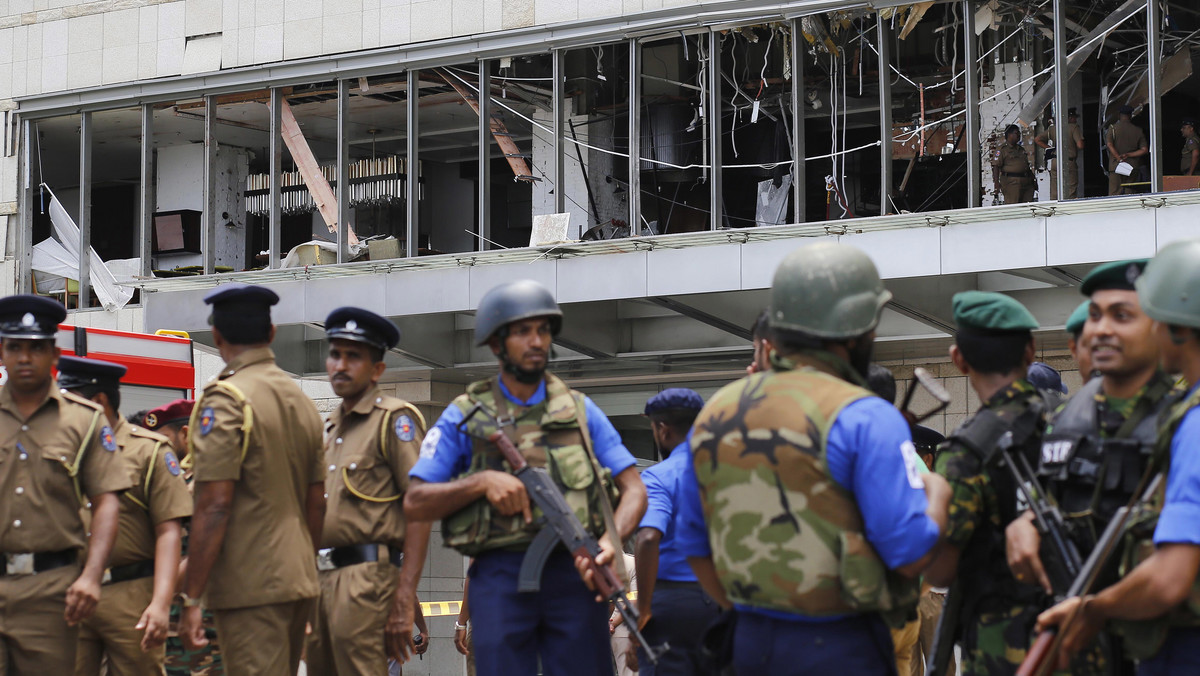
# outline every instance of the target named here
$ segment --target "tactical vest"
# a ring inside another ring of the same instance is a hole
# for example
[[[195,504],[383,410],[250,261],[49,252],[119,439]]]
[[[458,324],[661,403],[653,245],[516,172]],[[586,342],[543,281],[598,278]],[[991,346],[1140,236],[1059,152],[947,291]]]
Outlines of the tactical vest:
[[[1128,525],[1123,537],[1120,570],[1122,576],[1129,574],[1135,567],[1152,555],[1155,550],[1153,535],[1165,500],[1166,484],[1165,477],[1169,475],[1171,442],[1185,415],[1193,408],[1200,405],[1200,387],[1189,396],[1176,404],[1160,423],[1151,470],[1164,472],[1164,479],[1143,514]],[[1165,616],[1147,621],[1114,621],[1110,623],[1115,632],[1122,635],[1129,655],[1135,659],[1144,660],[1158,653],[1172,627],[1200,627],[1200,576],[1198,576],[1186,601]]]
[[[957,444],[968,450],[979,463],[981,471],[985,471],[996,499],[1000,526],[996,528],[991,519],[981,519],[963,552],[959,568],[964,594],[962,618],[974,618],[985,612],[1007,612],[1015,605],[1038,603],[1045,595],[1036,586],[1017,584],[1007,564],[1005,528],[1026,509],[1018,497],[1019,489],[1012,471],[1003,464],[1002,455],[998,450],[1001,440],[1007,433],[1012,433],[1012,444],[1009,451],[1013,459],[1023,456],[1031,467],[1035,466],[1039,455],[1046,407],[1042,400],[1031,394],[1020,413],[1010,418],[1003,417],[990,408],[981,409],[950,435],[946,443]]]
[[[1137,403],[1135,411],[1113,437],[1102,437],[1096,398],[1100,391],[1102,378],[1094,378],[1077,392],[1054,417],[1051,430],[1044,438],[1038,472],[1056,499],[1068,523],[1072,539],[1084,554],[1092,550],[1100,533],[1116,511],[1131,499],[1147,467],[1156,444],[1158,417],[1179,399],[1171,390],[1171,382],[1165,374],[1157,373]]]
[[[730,599],[737,603],[815,617],[879,611],[892,626],[900,627],[911,616],[919,594],[919,583],[888,569],[866,538],[861,513],[851,492],[839,485],[828,470],[826,441],[829,431],[843,407],[872,394],[864,389],[810,367],[793,370],[778,370],[752,375],[721,389],[706,406],[692,430],[693,459],[717,574]]]
[[[513,423],[502,428],[531,466],[546,468],[581,522],[591,535],[599,537],[606,531],[602,507],[603,492],[611,483],[611,472],[600,468],[593,455],[582,395],[571,390],[557,377],[546,374],[546,400],[529,408],[515,407],[500,392],[497,379],[474,382],[452,404],[466,415],[476,404],[482,404],[492,418]],[[542,511],[532,503],[533,523],[526,524],[522,514],[508,516],[500,515],[484,497],[444,519],[442,531],[446,545],[467,556],[498,548],[518,550],[526,548],[542,527]],[[487,469],[511,472],[511,467],[487,437],[498,429],[488,416],[475,415],[462,428],[473,440],[471,463],[465,476]]]

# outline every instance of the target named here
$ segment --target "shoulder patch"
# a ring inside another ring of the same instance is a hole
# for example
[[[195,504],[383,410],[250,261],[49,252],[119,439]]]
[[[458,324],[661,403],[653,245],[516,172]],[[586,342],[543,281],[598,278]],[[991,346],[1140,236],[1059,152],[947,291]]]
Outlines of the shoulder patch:
[[[428,431],[423,440],[420,450],[420,458],[432,458],[436,453],[439,442],[442,435],[442,429],[436,426]]]
[[[102,447],[109,452],[113,452],[117,450],[117,444],[110,426],[105,425],[100,431]]]
[[[172,450],[167,450],[164,454],[164,460],[167,470],[174,476],[180,476],[181,470],[177,457]]]
[[[211,432],[215,421],[215,414],[213,408],[210,406],[204,408],[201,413],[199,420],[199,433],[203,436]]]
[[[412,418],[406,414],[401,414],[396,417],[394,424],[394,430],[398,439],[403,442],[412,442],[415,436],[415,431]]]

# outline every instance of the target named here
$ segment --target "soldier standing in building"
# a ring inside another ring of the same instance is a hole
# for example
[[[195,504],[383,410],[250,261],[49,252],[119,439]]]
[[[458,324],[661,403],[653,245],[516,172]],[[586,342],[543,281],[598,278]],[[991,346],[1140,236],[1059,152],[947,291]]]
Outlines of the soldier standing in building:
[[[1180,170],[1181,175],[1190,176],[1197,175],[1197,170],[1200,166],[1200,137],[1197,137],[1194,119],[1187,118],[1182,121],[1181,128],[1181,134],[1185,140],[1181,153]]]
[[[192,514],[192,498],[180,474],[181,467],[166,437],[130,423],[120,415],[120,381],[127,367],[107,362],[63,356],[58,361],[59,387],[100,405],[113,432],[114,439],[131,472],[134,485],[121,494],[118,531],[103,583],[103,594],[93,616],[82,622],[76,659],[75,676],[99,676],[103,658],[107,657],[107,673],[113,676],[156,676],[163,673],[170,604],[174,594],[180,557],[182,521]]]
[[[776,271],[771,291],[772,369],[726,386],[709,401],[695,422],[676,538],[703,588],[720,604],[736,608],[731,661],[738,674],[814,673],[895,674],[896,663],[888,626],[900,627],[915,616],[920,574],[937,556],[950,492],[944,478],[923,473],[905,419],[894,406],[870,393],[865,379],[882,308],[890,299],[870,258],[845,244],[819,243],[789,253]]]
[[[1005,130],[1004,141],[997,149],[992,161],[994,185],[997,192],[1003,195],[1005,204],[1033,202],[1035,184],[1027,153],[1020,143],[1021,134],[1020,127],[1011,123]]]
[[[1079,128],[1076,108],[1072,107],[1068,109],[1067,130],[1065,146],[1059,146],[1055,126],[1049,126],[1035,138],[1035,144],[1044,149],[1050,149],[1053,142],[1054,157],[1049,156],[1051,151],[1047,150],[1047,159],[1052,161],[1050,172],[1050,185],[1051,199],[1058,200],[1058,188],[1057,173],[1061,163],[1066,168],[1066,199],[1077,198],[1079,172],[1077,160],[1078,152],[1084,148],[1084,138]]]
[[[947,479],[953,489],[945,547],[948,554],[926,572],[925,579],[934,586],[952,586],[948,603],[953,621],[937,640],[955,640],[961,649],[961,674],[995,676],[1015,673],[1025,653],[1037,614],[1047,603],[1041,589],[1018,583],[1005,563],[1004,528],[1022,513],[1018,505],[1018,487],[996,448],[1004,434],[1012,434],[1010,453],[1026,455],[1026,461],[1036,466],[1039,457],[1047,407],[1037,389],[1027,380],[1027,372],[1036,357],[1032,332],[1038,325],[1032,314],[1016,300],[1000,293],[969,291],[954,295],[953,310],[957,331],[949,357],[982,402],[980,409],[952,433],[937,457],[936,471]],[[947,665],[939,665],[935,673],[941,673]]]
[[[1052,495],[1066,517],[1069,538],[1085,560],[1114,513],[1132,498],[1156,441],[1158,417],[1178,399],[1173,380],[1159,365],[1159,347],[1154,335],[1154,321],[1142,311],[1134,284],[1147,263],[1144,259],[1109,263],[1095,267],[1084,279],[1080,290],[1090,298],[1084,348],[1100,376],[1093,378],[1055,413],[1046,431],[1038,470],[1048,493]],[[1041,540],[1030,513],[1007,526],[1008,562],[1017,580],[1050,590],[1050,582],[1038,553]],[[1106,639],[1101,647],[1106,661],[1120,663],[1119,642]],[[1115,566],[1102,570],[1096,588],[1110,584],[1116,580]]]
[[[18,295],[0,299],[0,357],[8,376],[0,392],[0,432],[4,439],[0,468],[0,546],[4,567],[0,580],[0,665],[7,674],[38,676],[74,673],[79,623],[91,616],[102,594],[102,578],[117,532],[120,492],[132,486],[129,470],[99,406],[55,387],[51,372],[60,354],[55,342],[58,326],[67,316],[63,306],[45,297]],[[80,508],[90,501],[92,515],[89,533],[85,528]],[[81,567],[81,551],[87,550]]]
[[[387,675],[389,657],[403,663],[414,652],[423,653],[428,646],[427,631],[419,646],[414,646],[412,632],[417,607],[416,590],[429,541],[430,523],[405,520],[402,500],[425,433],[425,421],[417,409],[406,401],[381,393],[378,384],[386,369],[384,355],[399,342],[400,332],[390,320],[358,307],[340,307],[329,314],[324,324],[329,343],[326,367],[334,393],[343,399],[326,423],[325,482],[327,505],[318,561],[320,591],[305,660],[314,675]]]
[[[1107,130],[1105,140],[1109,155],[1109,195],[1125,194],[1130,190],[1121,185],[1126,182],[1141,181],[1141,167],[1148,152],[1148,143],[1143,129],[1132,122],[1133,107],[1124,104],[1119,110],[1117,122]],[[1123,176],[1115,171],[1120,162],[1126,162],[1132,165],[1134,172],[1129,176]]]
[[[318,592],[314,543],[320,541],[325,509],[321,419],[312,402],[286,373],[276,366],[270,345],[275,333],[269,310],[280,299],[267,288],[227,283],[204,297],[212,307],[213,340],[226,365],[205,387],[193,410],[189,438],[195,481],[195,513],[192,520],[180,632],[190,649],[205,645],[200,603],[213,610],[227,673],[292,676],[298,669],[306,624]]]
[[[686,437],[705,401],[691,389],[669,388],[652,397],[645,405],[644,414],[649,417],[656,447],[666,455],[661,462],[643,471],[642,479],[646,486],[648,506],[638,530],[635,553],[635,563],[639,585],[637,602],[645,636],[651,645],[669,644],[670,648],[655,665],[639,650],[636,659],[641,676],[699,676],[707,672],[699,657],[699,641],[704,631],[720,612],[720,608],[702,590],[684,555],[679,551],[675,540],[680,488],[691,453]]]
[[[1196,573],[1200,570],[1200,531],[1196,527],[1200,504],[1200,454],[1195,453],[1200,437],[1200,384],[1200,293],[1200,240],[1193,239],[1169,244],[1156,255],[1135,284],[1143,313],[1155,321],[1154,332],[1165,372],[1180,373],[1191,386],[1183,400],[1175,404],[1162,419],[1147,476],[1165,472],[1165,490],[1160,487],[1150,502],[1150,518],[1137,520],[1123,540],[1129,544],[1122,556],[1125,577],[1098,593],[1069,599],[1039,616],[1039,629],[1059,625],[1062,636],[1060,663],[1087,644],[1104,627],[1118,624],[1124,635],[1124,644],[1130,656],[1139,660],[1138,674],[1150,676],[1200,673],[1200,616],[1196,601],[1200,594]]]
[[[405,498],[406,518],[424,520],[444,518],[442,533],[447,545],[476,558],[469,569],[469,600],[478,675],[536,674],[539,657],[546,676],[581,675],[612,676],[607,604],[596,603],[570,554],[560,547],[550,554],[543,571],[540,592],[517,592],[518,575],[527,547],[539,530],[523,483],[509,472],[487,436],[497,430],[495,419],[532,466],[545,466],[591,534],[600,540],[599,565],[611,565],[622,550],[619,543],[632,535],[646,507],[646,494],[632,457],[609,420],[590,399],[574,391],[546,370],[553,339],[562,326],[562,313],[550,292],[535,281],[523,280],[497,285],[482,298],[475,319],[475,343],[488,346],[499,361],[499,375],[473,384],[450,405],[427,434]],[[613,517],[608,501],[609,471],[621,495]],[[485,411],[460,424],[476,405]]]
[[[165,670],[168,676],[218,676],[224,672],[212,612],[206,609],[202,610],[202,620],[207,644],[196,649],[190,649],[185,646],[179,634],[179,624],[182,608],[177,594],[170,608],[170,622],[166,644]],[[177,455],[182,470],[181,475],[191,495],[194,487],[192,465],[188,451],[189,424],[195,401],[190,399],[178,399],[166,405],[147,411],[144,418],[145,427],[166,437]],[[182,557],[178,579],[181,587],[186,568],[188,536],[191,518],[184,520],[182,535]]]

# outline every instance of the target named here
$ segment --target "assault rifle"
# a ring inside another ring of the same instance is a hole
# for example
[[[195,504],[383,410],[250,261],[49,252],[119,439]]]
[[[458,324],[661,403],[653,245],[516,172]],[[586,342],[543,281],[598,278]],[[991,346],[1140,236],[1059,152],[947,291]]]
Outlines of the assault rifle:
[[[1024,455],[1011,453],[1013,438],[1011,432],[1007,432],[999,441],[997,448],[1034,517],[1034,523],[1043,541],[1049,539],[1051,547],[1046,549],[1045,566],[1056,597],[1061,599],[1070,593],[1070,585],[1078,576],[1082,566],[1081,558],[1075,546],[1066,535],[1066,525],[1058,506],[1048,500],[1038,481],[1037,476]]]
[[[513,473],[523,484],[529,497],[544,515],[539,520],[541,528],[526,552],[519,573],[518,592],[535,592],[539,590],[543,568],[551,552],[561,543],[575,557],[587,557],[597,592],[616,607],[628,629],[654,665],[669,648],[666,643],[653,649],[640,631],[638,610],[628,599],[624,585],[609,566],[596,564],[596,557],[602,551],[599,542],[588,533],[545,468],[530,466],[504,431],[504,426],[513,424],[511,420],[499,421],[480,405],[476,404],[458,425],[460,431],[467,433],[466,424],[475,414],[487,416],[496,427],[496,431],[486,437],[501,453],[512,469]]]
[[[1011,473],[1021,494],[1035,517],[1035,524],[1042,536],[1051,546],[1045,557],[1053,588],[1060,594],[1070,593],[1067,586],[1079,573],[1081,566],[1078,552],[1066,536],[1064,521],[1056,505],[1047,500],[1025,455],[1012,452],[1013,434],[1009,428],[1001,434],[992,448],[977,449],[984,454],[986,464],[990,465],[997,455]],[[950,588],[938,626],[926,676],[942,676],[953,661],[953,649],[962,620],[961,616],[967,592],[958,577]],[[992,423],[997,431],[1002,423],[997,417]]]
[[[1108,524],[1067,593],[1067,598],[1079,597],[1090,593],[1100,572],[1107,564],[1121,540],[1127,524],[1142,513],[1148,501],[1157,491],[1163,479],[1163,472],[1157,472],[1148,483],[1143,479],[1144,490],[1135,494],[1130,503],[1118,509]],[[1059,627],[1052,627],[1040,633],[1027,653],[1026,657],[1018,669],[1017,676],[1041,676],[1053,672],[1061,642]],[[1068,624],[1076,618],[1073,613],[1064,624]]]

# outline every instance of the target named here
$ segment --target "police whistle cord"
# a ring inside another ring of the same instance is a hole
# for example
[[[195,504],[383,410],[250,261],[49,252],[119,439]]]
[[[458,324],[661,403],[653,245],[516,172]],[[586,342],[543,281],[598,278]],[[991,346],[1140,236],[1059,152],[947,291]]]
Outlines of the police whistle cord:
[[[544,514],[541,529],[527,550],[521,566],[518,587],[519,593],[539,591],[542,570],[550,554],[559,543],[563,544],[574,558],[585,557],[597,592],[606,600],[614,605],[631,633],[653,664],[657,664],[660,656],[670,649],[666,643],[656,648],[650,645],[640,630],[638,610],[630,601],[622,582],[608,565],[598,565],[595,558],[602,552],[599,542],[587,532],[545,468],[530,466],[504,431],[505,424],[512,425],[511,421],[501,422],[485,410],[477,403],[457,426],[459,430],[469,434],[466,429],[467,422],[477,414],[487,416],[497,429],[486,437],[501,453],[512,469],[513,473],[523,484],[530,498]]]
[[[1067,593],[1067,598],[1081,597],[1091,592],[1099,572],[1107,563],[1115,551],[1128,523],[1143,512],[1148,501],[1158,490],[1163,478],[1163,473],[1157,471],[1147,485],[1143,479],[1144,490],[1136,493],[1133,499],[1115,513]],[[1017,670],[1016,676],[1045,676],[1053,672],[1061,643],[1061,634],[1058,627],[1051,627],[1040,633],[1027,653],[1026,657]],[[1083,604],[1079,604],[1062,626],[1068,625],[1074,621]]]

